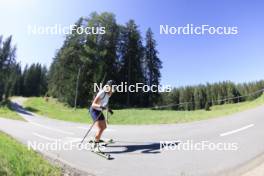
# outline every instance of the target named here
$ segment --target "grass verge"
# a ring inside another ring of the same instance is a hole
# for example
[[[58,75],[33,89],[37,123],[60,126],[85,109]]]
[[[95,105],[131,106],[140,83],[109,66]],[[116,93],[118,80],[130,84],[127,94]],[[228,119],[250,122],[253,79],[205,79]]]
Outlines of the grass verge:
[[[28,175],[51,176],[57,176],[61,175],[61,169],[50,164],[45,160],[37,153],[31,150],[29,150],[23,145],[18,142],[4,133],[3,134],[0,130],[0,175],[3,176],[21,176]]]
[[[0,117],[5,118],[16,120],[20,120],[24,121],[25,120],[21,117],[13,110],[11,108],[10,102],[5,103],[1,104],[0,105]]]
[[[164,124],[175,123],[188,122],[207,119],[228,115],[239,112],[256,107],[260,105],[264,104],[264,95],[263,95],[253,101],[250,101],[241,103],[220,105],[211,107],[211,111],[200,110],[192,111],[184,111],[162,110],[140,109],[131,109],[115,110],[113,115],[110,119],[110,124]],[[54,99],[49,99],[48,103],[42,98],[34,97],[27,100],[24,105],[27,109],[48,117],[61,120],[77,122],[91,122],[90,118],[91,119],[87,109],[80,109],[74,110],[60,103]]]

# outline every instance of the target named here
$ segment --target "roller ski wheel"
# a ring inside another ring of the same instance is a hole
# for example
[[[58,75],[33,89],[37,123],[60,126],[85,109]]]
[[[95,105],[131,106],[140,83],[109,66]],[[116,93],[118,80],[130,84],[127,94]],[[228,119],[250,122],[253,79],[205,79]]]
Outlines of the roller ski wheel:
[[[112,159],[111,158],[111,155],[110,154],[106,154],[106,153],[101,151],[100,148],[100,147],[99,143],[93,143],[91,147],[91,152],[92,152],[108,160]]]

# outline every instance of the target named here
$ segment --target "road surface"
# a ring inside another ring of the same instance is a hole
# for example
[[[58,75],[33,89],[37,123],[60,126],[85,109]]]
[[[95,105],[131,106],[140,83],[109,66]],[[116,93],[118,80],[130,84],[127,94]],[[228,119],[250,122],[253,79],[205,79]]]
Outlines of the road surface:
[[[0,117],[0,130],[4,131],[28,146],[29,145],[34,146],[43,153],[67,163],[76,168],[84,171],[92,175],[101,176],[139,176],[143,175],[162,176],[194,176],[231,175],[240,175],[255,166],[249,163],[253,160],[260,160],[254,164],[261,163],[260,159],[264,151],[264,106],[260,106],[256,108],[235,114],[220,118],[189,123],[165,125],[109,125],[107,130],[104,135],[104,138],[112,138],[118,142],[104,149],[115,159],[107,160],[89,151],[83,147],[79,148],[77,144],[82,138],[89,127],[89,124],[84,124],[67,122],[46,118],[27,111],[17,104],[13,104],[17,111],[27,122],[5,119]],[[93,129],[90,136],[94,135],[95,131]],[[177,141],[177,145],[173,144]],[[165,141],[167,145],[163,145]]]

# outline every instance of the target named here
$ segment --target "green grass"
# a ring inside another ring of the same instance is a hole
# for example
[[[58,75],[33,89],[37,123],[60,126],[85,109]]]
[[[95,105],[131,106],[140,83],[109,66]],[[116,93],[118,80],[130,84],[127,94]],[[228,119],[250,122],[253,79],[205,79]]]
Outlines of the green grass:
[[[4,104],[0,105],[0,116],[1,118],[5,118],[17,120],[23,120],[24,122],[24,119],[18,115],[15,111],[12,110],[9,103]]]
[[[54,99],[51,98],[50,97],[48,102],[45,101],[43,97],[32,97],[34,98],[30,98],[23,104],[26,109],[32,112],[34,112],[38,114],[61,120],[71,121],[76,122],[90,122],[90,118],[88,115],[88,110],[86,109],[78,109],[74,110],[73,108],[68,107],[63,104],[59,102]]]
[[[57,176],[61,175],[61,169],[57,167],[53,166],[46,161],[37,153],[31,150],[28,150],[26,147],[19,143],[15,140],[7,135],[1,132],[0,133],[0,175],[3,176],[26,176],[30,175],[49,176]]]
[[[110,124],[161,124],[176,123],[196,121],[201,120],[213,118],[227,115],[253,108],[258,106],[264,104],[264,95],[255,100],[241,103],[220,105],[211,107],[211,111],[200,110],[192,111],[184,111],[162,110],[138,109],[134,109],[114,110],[114,115],[110,119]],[[36,113],[44,115],[56,119],[77,122],[91,122],[90,117],[88,114],[87,109],[77,109],[75,112],[73,109],[63,105],[63,104],[58,102],[54,99],[50,99],[48,103],[42,98],[30,98],[25,102],[25,106],[29,109],[35,111]]]

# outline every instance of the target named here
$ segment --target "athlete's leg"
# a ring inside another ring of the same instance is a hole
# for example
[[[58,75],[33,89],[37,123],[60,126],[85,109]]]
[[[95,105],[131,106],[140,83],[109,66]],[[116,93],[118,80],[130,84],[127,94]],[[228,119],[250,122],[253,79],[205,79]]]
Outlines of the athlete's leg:
[[[95,141],[98,142],[99,142],[103,132],[106,128],[106,121],[104,120],[99,120],[95,122],[95,125],[97,128],[98,129],[95,136]]]

